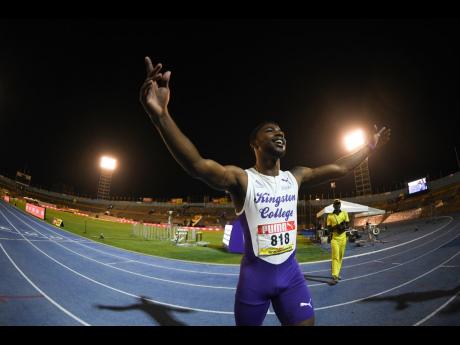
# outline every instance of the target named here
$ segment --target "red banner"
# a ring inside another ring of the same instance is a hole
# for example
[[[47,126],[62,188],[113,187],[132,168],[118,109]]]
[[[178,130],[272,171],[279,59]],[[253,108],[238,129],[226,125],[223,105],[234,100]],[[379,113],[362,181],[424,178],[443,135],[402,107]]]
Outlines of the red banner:
[[[8,203],[10,202],[10,197],[7,195],[4,196],[4,201]]]
[[[45,218],[45,210],[47,210],[43,207],[40,207],[32,204],[26,203],[26,212],[27,212],[39,218],[44,220]]]

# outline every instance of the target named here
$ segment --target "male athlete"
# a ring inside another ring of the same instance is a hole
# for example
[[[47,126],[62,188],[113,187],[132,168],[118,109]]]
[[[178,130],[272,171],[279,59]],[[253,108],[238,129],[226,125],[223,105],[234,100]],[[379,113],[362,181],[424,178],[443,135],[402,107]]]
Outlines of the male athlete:
[[[337,284],[338,280],[341,280],[340,273],[347,242],[346,231],[348,227],[348,223],[350,222],[348,214],[346,211],[341,210],[341,202],[339,199],[335,199],[333,203],[333,207],[334,209],[332,213],[328,214],[327,219],[327,226],[332,232],[331,248],[332,256],[331,264],[332,278],[332,283],[333,285]]]
[[[330,164],[314,168],[303,167],[299,166],[287,171],[280,170],[280,158],[286,154],[286,139],[279,125],[271,121],[262,123],[254,129],[250,137],[250,144],[254,151],[256,160],[254,167],[244,170],[233,165],[224,166],[213,160],[202,157],[192,142],[180,131],[168,111],[170,95],[169,83],[172,72],[161,73],[162,64],[153,65],[150,59],[146,56],[145,61],[147,76],[140,90],[140,101],[172,155],[187,173],[193,177],[201,180],[216,190],[226,191],[230,194],[237,214],[245,229],[245,252],[241,263],[239,280],[236,292],[234,309],[236,325],[262,325],[271,301],[278,318],[283,325],[314,325],[314,313],[312,301],[307,285],[295,257],[297,226],[297,215],[298,189],[302,183],[312,184],[342,177],[362,162],[374,149],[389,140],[390,130],[383,127],[365,147]]]

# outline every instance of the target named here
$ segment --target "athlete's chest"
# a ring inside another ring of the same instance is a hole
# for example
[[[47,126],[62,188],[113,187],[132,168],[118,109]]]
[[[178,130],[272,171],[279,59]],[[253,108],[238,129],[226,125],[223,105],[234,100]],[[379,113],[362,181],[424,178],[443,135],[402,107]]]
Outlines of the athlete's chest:
[[[289,176],[267,177],[264,176],[260,178],[256,177],[253,184],[253,208],[261,219],[269,220],[271,219],[275,220],[278,219],[286,221],[295,218],[297,203],[297,187],[296,185]]]
[[[276,177],[272,176],[258,175],[253,175],[253,184],[252,188],[258,193],[263,192],[268,193],[272,195],[281,195],[287,192],[293,193],[297,193],[297,185],[295,182],[293,177],[286,173]]]
[[[297,185],[289,176],[268,177],[255,178],[253,185],[254,190],[252,208],[253,235],[257,244],[257,255],[262,257],[282,254],[294,250],[297,226],[296,216],[297,198],[298,198]]]

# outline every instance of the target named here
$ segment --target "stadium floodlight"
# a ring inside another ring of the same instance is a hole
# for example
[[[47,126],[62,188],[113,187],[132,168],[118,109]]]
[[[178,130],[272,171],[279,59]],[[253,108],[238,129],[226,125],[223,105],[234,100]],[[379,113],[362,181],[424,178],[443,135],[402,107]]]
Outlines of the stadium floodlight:
[[[364,134],[362,130],[358,129],[346,135],[344,139],[346,149],[349,151],[352,151],[357,148],[363,145],[364,145]]]
[[[110,188],[112,176],[113,173],[116,168],[117,163],[116,159],[107,156],[103,156],[100,160],[100,166],[101,170],[99,182],[97,195],[98,199],[110,199]]]
[[[111,170],[115,170],[117,161],[113,158],[107,156],[103,156],[100,161],[100,166],[102,169]]]
[[[368,157],[364,160],[354,169],[355,185],[356,196],[372,194],[372,190],[368,162]],[[352,132],[351,132],[345,136],[344,140],[346,149],[349,151],[354,151],[358,148],[362,147],[365,143],[365,137],[364,132],[360,129],[358,129]]]

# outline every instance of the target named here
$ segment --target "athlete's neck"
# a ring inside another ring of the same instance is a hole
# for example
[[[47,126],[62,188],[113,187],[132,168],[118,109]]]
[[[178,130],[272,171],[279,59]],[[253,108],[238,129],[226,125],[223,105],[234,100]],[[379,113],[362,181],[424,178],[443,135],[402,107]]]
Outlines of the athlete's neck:
[[[261,174],[271,176],[277,176],[279,175],[280,167],[280,162],[279,158],[273,159],[275,158],[258,158],[256,162],[255,167],[256,171],[260,173]]]

